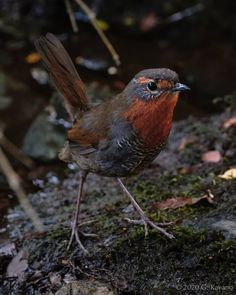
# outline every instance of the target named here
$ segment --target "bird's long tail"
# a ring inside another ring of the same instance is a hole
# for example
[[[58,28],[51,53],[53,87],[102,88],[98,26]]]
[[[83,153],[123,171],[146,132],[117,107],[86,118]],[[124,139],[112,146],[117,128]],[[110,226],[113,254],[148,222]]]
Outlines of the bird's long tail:
[[[41,37],[35,41],[35,46],[47,68],[56,86],[61,93],[65,99],[65,105],[66,109],[69,114],[72,121],[74,120],[76,116],[80,111],[84,111],[88,109],[88,100],[86,96],[83,83],[71,59],[63,46],[56,36],[50,33],[48,33],[45,37]]]

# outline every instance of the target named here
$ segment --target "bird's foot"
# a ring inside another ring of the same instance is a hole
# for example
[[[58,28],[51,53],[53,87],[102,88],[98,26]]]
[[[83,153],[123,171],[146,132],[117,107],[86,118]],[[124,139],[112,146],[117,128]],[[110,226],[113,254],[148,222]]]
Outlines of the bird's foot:
[[[67,246],[67,251],[69,250],[72,244],[73,240],[76,240],[77,244],[78,244],[80,249],[84,252],[85,255],[88,255],[89,254],[88,250],[84,247],[81,241],[77,230],[74,231],[72,228],[70,239],[69,242]]]
[[[84,254],[88,255],[89,254],[88,250],[84,247],[80,239],[79,234],[80,234],[85,237],[99,237],[96,234],[86,233],[77,229],[77,227],[81,227],[81,226],[89,224],[95,221],[93,220],[91,221],[89,221],[81,223],[77,226],[74,224],[72,224],[72,227],[71,234],[69,242],[67,246],[67,251],[69,250],[72,244],[73,240],[75,240],[79,246],[79,247],[84,253]]]
[[[164,229],[161,227],[159,226],[164,226],[172,224],[172,222],[164,223],[155,223],[149,219],[149,218],[144,215],[141,215],[141,219],[137,220],[129,219],[131,218],[126,218],[124,219],[130,223],[138,225],[143,225],[144,227],[145,236],[149,235],[148,234],[148,225],[153,228],[157,231],[160,232],[166,236],[170,239],[173,239],[174,237],[173,235],[169,233]]]

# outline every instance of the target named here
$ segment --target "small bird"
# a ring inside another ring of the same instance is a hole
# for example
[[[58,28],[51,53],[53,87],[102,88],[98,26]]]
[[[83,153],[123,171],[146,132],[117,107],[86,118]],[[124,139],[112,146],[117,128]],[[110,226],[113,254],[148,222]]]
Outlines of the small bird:
[[[72,126],[67,133],[67,140],[59,155],[60,159],[66,162],[76,162],[80,168],[80,179],[75,216],[73,221],[71,234],[67,249],[69,249],[74,239],[85,253],[88,253],[81,241],[78,231],[79,215],[83,186],[89,172],[104,176],[116,178],[118,183],[131,202],[133,206],[140,216],[139,220],[126,219],[129,223],[144,225],[145,235],[148,235],[148,225],[169,238],[173,238],[173,235],[169,233],[159,225],[148,218],[128,190],[121,179],[138,173],[154,160],[165,145],[171,129],[173,114],[180,92],[189,89],[186,85],[179,83],[178,75],[172,70],[165,68],[158,68],[142,70],[131,80],[122,92],[112,99],[97,106],[91,106],[85,92],[85,87],[70,57],[57,37],[49,32],[45,37],[41,37],[35,41],[35,46],[47,68],[54,83],[65,99],[65,107],[69,115]]]

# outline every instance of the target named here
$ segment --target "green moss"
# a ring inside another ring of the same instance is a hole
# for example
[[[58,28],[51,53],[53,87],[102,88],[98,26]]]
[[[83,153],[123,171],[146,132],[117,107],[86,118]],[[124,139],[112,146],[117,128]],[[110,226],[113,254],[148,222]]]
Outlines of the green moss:
[[[193,243],[201,243],[206,240],[206,238],[207,232],[203,229],[197,230],[192,227],[188,226],[188,227],[179,226],[175,226],[173,230],[173,232],[175,236],[175,241],[176,245],[178,245],[182,246],[188,244],[186,245],[190,245]]]
[[[210,249],[214,251],[220,255],[223,255],[225,258],[225,254],[228,253],[233,254],[233,251],[235,254],[236,248],[236,241],[234,240],[225,240],[221,241],[216,241],[210,245]],[[235,256],[235,260],[236,262],[236,258]]]
[[[61,272],[63,277],[65,273],[71,273],[79,278],[93,276],[102,281],[114,284],[119,294],[176,294],[176,286],[180,277],[182,284],[200,286],[204,284],[219,286],[233,285],[235,279],[236,253],[236,240],[227,240],[221,232],[212,230],[211,225],[223,218],[231,220],[235,217],[236,207],[234,203],[235,187],[235,180],[222,180],[218,176],[235,164],[234,159],[226,160],[217,164],[201,163],[200,156],[202,151],[214,149],[219,145],[224,152],[223,143],[228,136],[234,136],[232,131],[228,130],[221,136],[217,118],[206,123],[194,120],[180,128],[177,138],[184,138],[194,134],[198,136],[197,144],[187,146],[183,151],[175,151],[178,156],[178,166],[164,169],[160,168],[146,171],[139,175],[126,180],[128,188],[147,215],[154,221],[159,223],[172,221],[173,224],[165,227],[168,232],[173,233],[175,238],[170,240],[154,230],[149,228],[149,235],[145,238],[143,226],[133,225],[126,222],[123,217],[139,218],[137,212],[126,213],[122,210],[129,206],[129,199],[125,198],[120,190],[108,187],[101,191],[96,188],[99,183],[99,178],[91,176],[89,181],[93,181],[84,199],[82,210],[82,217],[86,220],[95,219],[94,223],[82,227],[85,232],[96,233],[100,239],[82,238],[82,242],[92,255],[85,258],[74,242],[69,252],[65,251],[71,229],[54,224],[55,228],[46,235],[40,238],[24,242],[30,247],[31,251],[29,262],[34,268],[47,274],[54,270],[55,265]],[[157,210],[154,205],[169,198],[184,196],[191,198],[204,196],[210,188],[215,197],[215,204],[209,204],[204,200],[194,205],[181,207],[176,209]],[[75,208],[74,204],[66,207],[62,203],[62,207],[57,205],[56,212],[63,207],[60,212],[67,223]],[[186,175],[180,174],[183,167],[190,168]],[[61,264],[62,258],[69,263],[65,266]],[[232,148],[232,142],[225,144]],[[123,287],[116,282],[124,282]],[[73,194],[70,200],[75,200]]]

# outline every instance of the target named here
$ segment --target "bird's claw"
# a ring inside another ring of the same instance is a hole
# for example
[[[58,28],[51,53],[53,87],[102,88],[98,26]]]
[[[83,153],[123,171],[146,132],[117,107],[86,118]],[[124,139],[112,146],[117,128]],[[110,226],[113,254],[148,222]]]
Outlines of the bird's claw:
[[[77,231],[75,231],[75,238],[79,246],[86,256],[87,255],[89,254],[88,250],[84,247],[80,240],[79,235]]]
[[[80,240],[80,238],[78,232],[75,228],[72,228],[70,239],[67,246],[67,251],[69,250],[72,244],[73,240],[77,240],[76,241],[80,248],[84,253],[85,254],[87,255],[88,253],[87,249],[85,248]]]
[[[166,236],[170,239],[173,239],[174,237],[175,236],[169,233],[164,229],[159,226],[162,225],[167,225],[172,224],[172,222],[166,223],[155,223],[150,220],[150,219],[145,216],[141,216],[141,219],[137,220],[135,220],[128,218],[126,218],[124,219],[130,223],[138,225],[143,225],[144,227],[145,236],[149,235],[148,234],[148,225],[150,226],[159,232],[160,232]]]
[[[78,225],[72,224],[72,229],[70,238],[69,242],[67,246],[67,251],[69,250],[72,244],[73,240],[77,240],[76,241],[80,248],[84,253],[86,255],[90,254],[89,253],[88,250],[84,247],[80,239],[79,234],[83,235],[85,237],[93,237],[97,238],[98,236],[98,235],[90,233],[86,233],[82,231],[78,230],[77,231],[77,227],[81,227],[82,225],[89,224],[95,221],[88,221],[86,222],[81,223]]]

